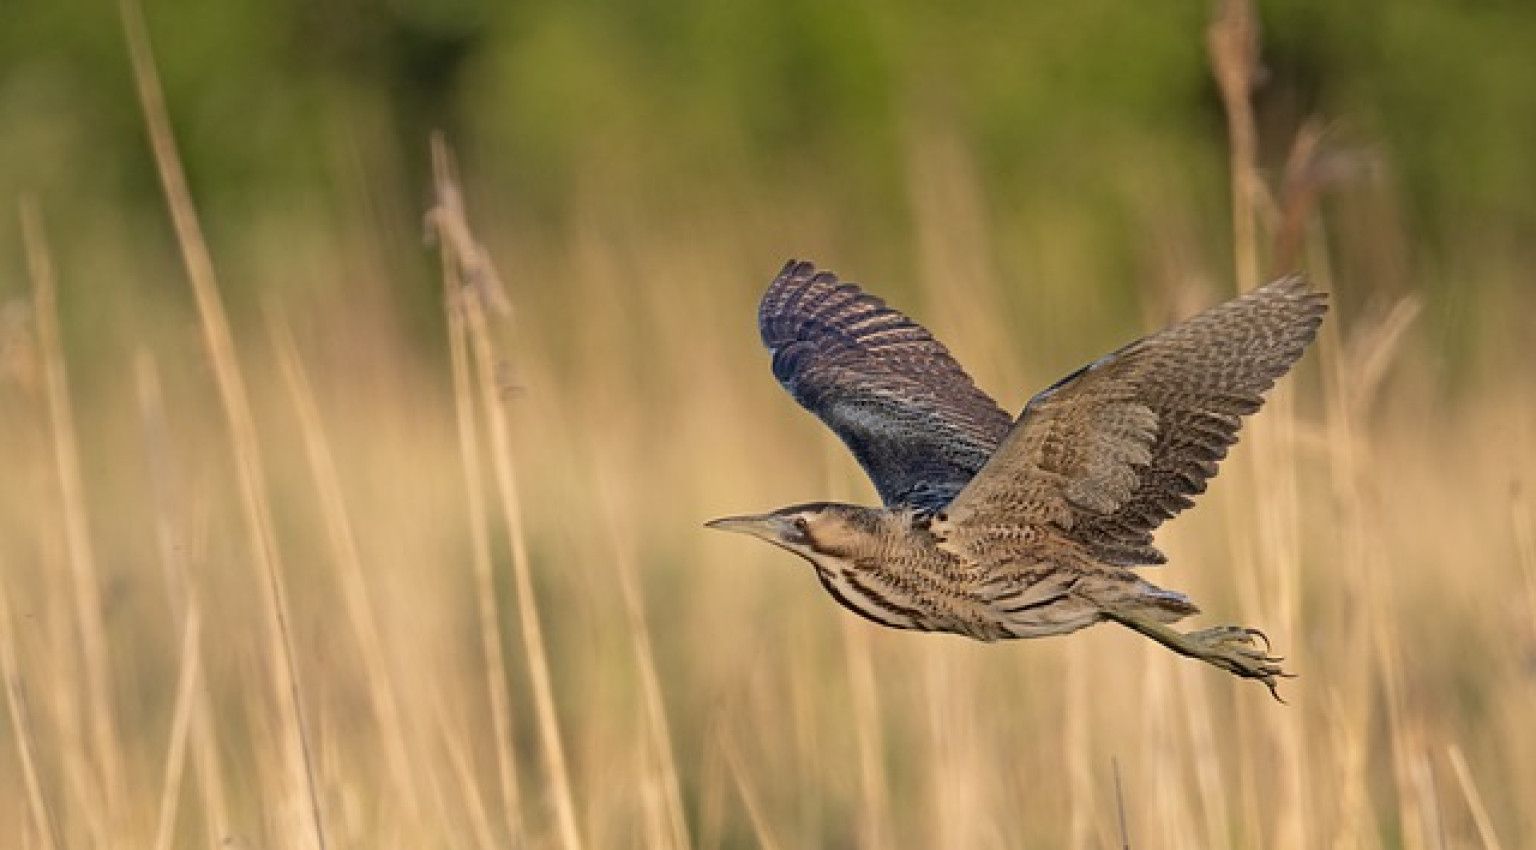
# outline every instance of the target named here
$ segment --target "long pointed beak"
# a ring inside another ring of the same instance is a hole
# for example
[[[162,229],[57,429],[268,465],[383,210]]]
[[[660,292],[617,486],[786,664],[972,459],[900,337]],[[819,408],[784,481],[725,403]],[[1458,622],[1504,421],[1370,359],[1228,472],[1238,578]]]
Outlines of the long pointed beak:
[[[743,515],[714,519],[704,524],[706,528],[717,530],[747,534],[753,536],[771,538],[776,536],[775,532],[780,518],[770,515]]]

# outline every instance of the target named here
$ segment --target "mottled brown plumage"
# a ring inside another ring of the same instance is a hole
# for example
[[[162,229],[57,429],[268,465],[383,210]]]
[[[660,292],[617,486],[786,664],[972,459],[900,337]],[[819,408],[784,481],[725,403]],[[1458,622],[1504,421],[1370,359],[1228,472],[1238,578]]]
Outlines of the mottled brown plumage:
[[[876,623],[897,628],[952,632],[984,640],[1063,634],[1108,619],[1138,631],[1177,651],[1273,687],[1282,672],[1257,630],[1224,626],[1185,635],[1167,625],[1199,610],[1182,594],[1158,588],[1128,568],[1166,560],[1152,544],[1152,532],[1203,492],[1247,415],[1260,409],[1265,391],[1297,361],[1319,326],[1327,303],[1299,277],[1284,278],[1133,343],[1078,370],[1034,397],[1015,422],[975,386],[942,345],[909,318],[810,263],[790,261],[764,295],[759,315],[763,340],[773,354],[773,371],[792,395],[840,435],[874,482],[885,508],[818,503],[714,521],[712,527],[751,533],[810,560],[822,585],[845,607]]]

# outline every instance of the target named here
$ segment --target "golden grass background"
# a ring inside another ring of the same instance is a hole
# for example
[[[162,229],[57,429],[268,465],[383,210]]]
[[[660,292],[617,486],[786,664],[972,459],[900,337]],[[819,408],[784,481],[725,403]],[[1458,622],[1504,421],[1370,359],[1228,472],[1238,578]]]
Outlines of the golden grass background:
[[[1536,838],[1536,526],[1536,398],[1530,373],[1528,269],[1495,269],[1471,299],[1423,297],[1387,184],[1359,168],[1340,181],[1300,143],[1291,182],[1259,173],[1243,93],[1228,87],[1235,229],[1202,229],[1150,152],[1125,200],[1146,250],[1132,306],[1105,296],[1089,231],[1064,211],[1025,235],[1000,228],[964,139],[918,120],[903,129],[910,244],[868,248],[842,210],[788,188],[657,215],[649,198],[594,186],[574,198],[568,227],[533,227],[477,189],[436,146],[432,198],[368,196],[335,230],[264,233],[265,252],[236,264],[253,277],[231,288],[205,243],[135,7],[124,11],[145,120],[175,237],[151,257],[117,243],[73,245],[45,196],[22,198],[0,365],[0,634],[7,742],[0,749],[0,833],[12,847],[1120,847],[1116,775],[1131,847],[1522,848]],[[1115,628],[1002,646],[877,630],[837,608],[792,557],[699,527],[709,517],[815,498],[873,499],[843,448],[775,386],[756,338],[754,300],[786,254],[807,255],[869,285],[931,327],[1005,407],[1134,335],[1231,294],[1292,248],[1336,302],[1319,342],[1254,423],[1200,507],[1159,535],[1172,560],[1153,580],[1192,593],[1213,621],[1263,626],[1301,677],[1282,686],[1289,705]],[[436,284],[384,235],[426,209],[443,280]],[[1210,30],[1218,79],[1244,69],[1242,15]],[[1429,320],[1449,303],[1474,343],[1451,363]],[[118,275],[179,281],[151,299],[113,291]],[[406,283],[441,301],[441,312],[413,312],[388,293]],[[1324,190],[1332,215],[1285,217]],[[1365,292],[1347,272],[1384,267]]]

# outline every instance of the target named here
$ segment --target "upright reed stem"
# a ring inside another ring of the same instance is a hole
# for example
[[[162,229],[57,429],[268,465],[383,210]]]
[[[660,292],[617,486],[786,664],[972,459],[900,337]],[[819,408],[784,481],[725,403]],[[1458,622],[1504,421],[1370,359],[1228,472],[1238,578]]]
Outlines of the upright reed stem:
[[[435,218],[445,251],[453,251],[457,265],[475,270],[474,276],[465,282],[474,288],[458,300],[467,321],[468,339],[475,363],[482,407],[491,441],[491,460],[512,558],[513,578],[540,739],[562,846],[567,850],[582,848],[555,706],[544,638],[534,593],[506,409],[497,378],[497,361],[482,301],[488,292],[500,292],[483,251],[474,239],[463,214],[462,196],[454,179],[445,144],[435,137],[433,148],[438,197]]]
[[[203,333],[227,422],[252,555],[262,581],[264,609],[274,663],[270,665],[290,775],[307,802],[303,814],[315,847],[326,850],[326,837],[289,623],[288,598],[266,488],[259,442],[215,272],[176,147],[141,8],[135,0],[121,0],[120,11],[148,136],[182,257],[198,307]]]
[[[34,295],[34,312],[45,381],[57,479],[62,504],[65,538],[72,580],[74,610],[84,658],[91,736],[99,775],[100,791],[109,823],[116,829],[123,829],[123,777],[122,756],[116,726],[110,662],[95,555],[89,531],[76,430],[57,309],[57,292],[54,269],[37,209],[31,202],[21,203],[23,238]]]

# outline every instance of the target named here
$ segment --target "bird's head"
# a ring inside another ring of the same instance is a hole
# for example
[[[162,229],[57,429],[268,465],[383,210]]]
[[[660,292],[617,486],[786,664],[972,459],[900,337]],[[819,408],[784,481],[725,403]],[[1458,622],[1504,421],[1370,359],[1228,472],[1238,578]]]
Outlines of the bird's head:
[[[877,532],[877,511],[867,508],[836,503],[809,503],[782,508],[765,514],[724,517],[705,523],[706,528],[742,533],[757,537],[813,561],[821,557],[846,557],[860,548],[860,542],[870,540]]]

